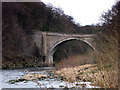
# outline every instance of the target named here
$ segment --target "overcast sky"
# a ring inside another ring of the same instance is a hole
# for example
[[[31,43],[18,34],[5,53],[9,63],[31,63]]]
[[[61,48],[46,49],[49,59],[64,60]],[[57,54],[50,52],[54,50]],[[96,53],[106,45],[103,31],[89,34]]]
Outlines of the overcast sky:
[[[89,25],[98,23],[100,19],[101,14],[105,11],[106,11],[111,8],[111,6],[115,4],[115,0],[41,0],[46,4],[48,4],[49,3],[56,7],[61,8],[64,12],[66,14],[72,16],[75,20],[77,22],[84,26],[85,25]]]

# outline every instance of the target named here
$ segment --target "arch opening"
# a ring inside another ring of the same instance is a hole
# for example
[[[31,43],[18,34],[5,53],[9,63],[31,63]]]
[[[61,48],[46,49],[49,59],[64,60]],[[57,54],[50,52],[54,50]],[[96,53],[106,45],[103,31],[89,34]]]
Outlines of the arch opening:
[[[80,50],[81,50],[81,53],[86,52],[86,50],[85,49],[89,47],[90,49],[94,50],[94,49],[90,43],[88,43],[88,42],[77,38],[69,38],[69,39],[66,39],[55,44],[54,44],[54,46],[51,48],[51,50],[49,51],[49,53],[48,53],[48,61],[49,61],[49,63],[53,64],[53,61],[56,61],[54,59],[55,54],[59,48],[61,48],[61,46],[69,42],[71,42],[71,41],[76,41],[79,42],[81,45],[82,46]],[[84,48],[83,45],[84,45]],[[85,47],[87,47],[85,48]],[[82,49],[84,49],[82,50]],[[84,51],[82,52],[82,51]],[[79,46],[79,45],[78,45]],[[72,47],[71,47],[72,48]],[[83,47],[83,48],[82,48]],[[78,50],[79,51],[79,50]],[[68,57],[68,56],[67,57]]]

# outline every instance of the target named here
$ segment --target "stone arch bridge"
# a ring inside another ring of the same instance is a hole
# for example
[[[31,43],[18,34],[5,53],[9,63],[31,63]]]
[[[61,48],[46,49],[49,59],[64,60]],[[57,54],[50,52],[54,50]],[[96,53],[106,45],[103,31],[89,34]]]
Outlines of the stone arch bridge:
[[[43,57],[43,62],[49,65],[52,65],[53,63],[53,55],[59,46],[60,45],[63,43],[67,42],[68,41],[75,40],[79,40],[84,42],[89,45],[92,49],[95,49],[95,45],[94,38],[97,37],[93,34],[64,34],[49,32],[44,32],[37,31],[33,32],[34,36],[33,34],[35,42],[37,48],[38,48],[40,55],[44,56]]]

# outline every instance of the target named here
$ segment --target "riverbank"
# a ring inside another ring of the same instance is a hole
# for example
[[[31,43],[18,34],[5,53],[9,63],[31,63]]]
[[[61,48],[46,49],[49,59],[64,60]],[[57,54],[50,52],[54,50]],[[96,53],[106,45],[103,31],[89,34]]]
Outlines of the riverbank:
[[[115,70],[111,70],[111,65],[106,63],[106,64],[101,65],[99,64],[87,64],[74,67],[61,68],[61,69],[54,71],[54,73],[58,76],[64,78],[62,79],[69,82],[73,82],[73,83],[78,81],[80,80],[86,82],[92,82],[93,87],[94,86],[98,86],[102,88],[109,88],[118,87],[118,85],[117,87],[118,83],[117,79],[118,81],[117,71]],[[84,85],[85,87],[85,84]]]
[[[48,65],[42,62],[41,59],[36,58],[38,57],[28,56],[18,56],[14,58],[15,59],[9,58],[7,57],[3,59],[2,64],[2,69],[19,69],[33,67],[47,67]]]

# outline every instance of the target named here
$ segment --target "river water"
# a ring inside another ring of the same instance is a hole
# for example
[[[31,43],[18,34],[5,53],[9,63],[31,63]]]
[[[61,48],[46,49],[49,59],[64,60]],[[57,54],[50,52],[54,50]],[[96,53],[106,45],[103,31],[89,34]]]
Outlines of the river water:
[[[2,70],[2,88],[73,88],[77,87],[81,88],[84,86],[80,85],[82,86],[79,85],[78,87],[78,84],[83,84],[87,85],[84,87],[89,88],[98,88],[96,87],[91,85],[91,82],[84,82],[80,81],[80,82],[69,83],[65,81],[63,81],[58,78],[48,78],[41,80],[38,81],[38,83],[34,82],[36,81],[25,81],[13,83],[14,84],[8,83],[9,80],[13,80],[18,79],[25,75],[26,74],[25,71],[30,71],[27,73],[38,73],[47,75],[51,74],[49,73],[55,68],[51,67],[36,68],[38,67],[35,68],[27,68],[23,69],[7,70]],[[39,86],[38,84],[39,83]]]

